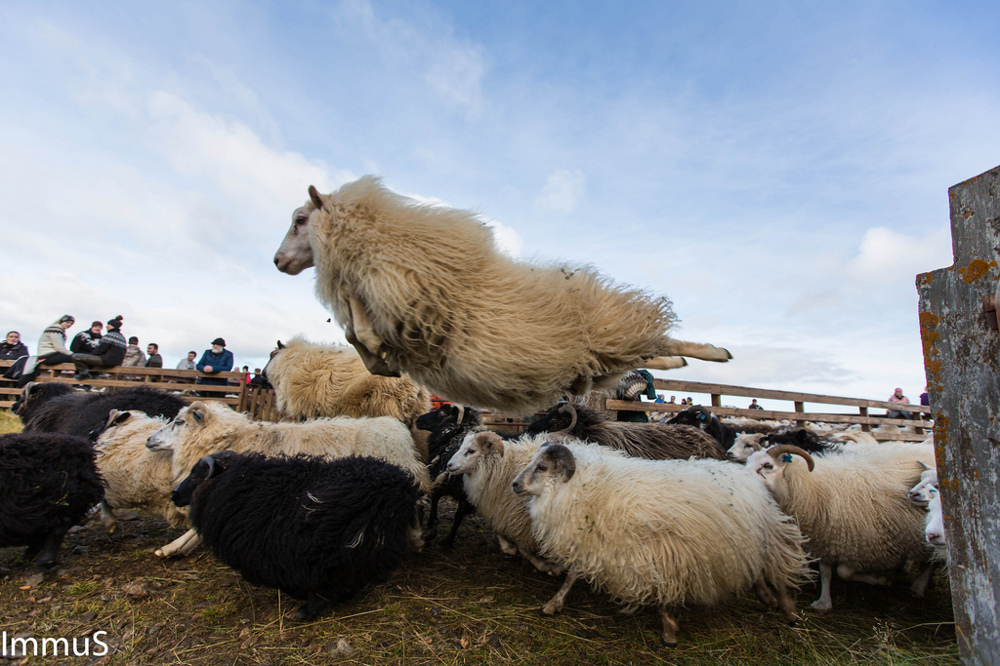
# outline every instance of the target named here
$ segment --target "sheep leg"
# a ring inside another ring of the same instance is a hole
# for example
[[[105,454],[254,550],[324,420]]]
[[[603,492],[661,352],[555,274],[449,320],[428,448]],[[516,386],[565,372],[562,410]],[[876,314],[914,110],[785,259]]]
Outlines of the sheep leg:
[[[169,558],[188,555],[202,542],[195,529],[190,529],[172,542],[155,551],[155,555],[162,558]]]
[[[666,370],[682,368],[688,365],[686,360],[682,357],[668,356],[661,356],[646,360],[643,366],[647,369],[651,369]]]
[[[570,567],[566,574],[563,584],[556,594],[547,602],[543,606],[540,610],[541,614],[545,616],[552,616],[562,611],[564,607],[565,599],[571,589],[580,576],[573,567]]]
[[[61,543],[64,537],[71,525],[60,525],[49,532],[44,539],[40,552],[34,559],[38,565],[46,569],[50,569],[56,565],[56,558]]]
[[[438,505],[441,495],[435,490],[430,497],[430,503],[424,536],[426,542],[431,543],[437,537],[438,511]]]
[[[359,299],[354,296],[349,296],[349,304],[351,315],[351,322],[344,332],[349,343],[354,346],[366,367],[371,374],[391,377],[400,377],[399,372],[389,368],[384,354],[379,355],[384,344],[381,338],[377,335],[365,310]]]
[[[678,622],[666,606],[659,606],[658,610],[661,618],[662,626],[661,642],[664,647],[676,647],[677,643],[676,634],[679,628]]]
[[[796,606],[787,589],[784,585],[779,584],[775,586],[778,597],[778,607],[782,612],[787,622],[793,624],[797,622],[801,619],[797,612]]]
[[[830,588],[833,570],[832,565],[821,561],[820,566],[821,594],[819,598],[810,605],[811,608],[821,612],[826,612],[832,609],[832,602],[830,594]]]
[[[517,546],[502,536],[497,534],[497,539],[502,552],[507,555],[514,556],[519,553]]]
[[[314,593],[310,593],[305,604],[298,609],[294,616],[294,620],[303,621],[308,620],[314,617],[328,607],[331,601]]]
[[[671,339],[667,343],[666,356],[680,356],[715,362],[725,362],[732,359],[732,356],[728,350],[705,343],[694,343]]]
[[[102,500],[100,503],[100,508],[101,522],[109,534],[113,534],[117,528],[117,520],[114,511],[106,501]]]
[[[475,511],[475,507],[469,502],[463,498],[459,498],[458,502],[458,506],[455,512],[451,529],[448,535],[441,545],[445,548],[452,548],[460,526],[465,517]]]
[[[754,591],[759,600],[770,608],[775,609],[779,608],[779,603],[777,599],[763,580],[758,580],[754,585]]]
[[[924,599],[933,571],[935,565],[933,561],[927,562],[911,586],[911,593],[918,599]]]
[[[887,577],[870,574],[859,573],[853,568],[842,564],[837,567],[837,573],[839,577],[847,581],[860,582],[875,586],[880,586],[887,587],[891,585],[890,581]]]

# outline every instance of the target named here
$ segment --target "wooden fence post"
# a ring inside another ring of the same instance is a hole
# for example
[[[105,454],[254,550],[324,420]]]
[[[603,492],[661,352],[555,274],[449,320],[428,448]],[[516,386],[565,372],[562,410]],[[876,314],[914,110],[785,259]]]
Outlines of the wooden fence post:
[[[1000,625],[997,618],[1000,605],[1000,436],[1000,333],[990,328],[984,303],[995,297],[1000,274],[997,261],[1000,244],[1000,167],[949,189],[954,266],[917,275],[920,331],[932,414],[937,466],[950,556],[950,576],[957,635],[963,663],[1000,664]]]

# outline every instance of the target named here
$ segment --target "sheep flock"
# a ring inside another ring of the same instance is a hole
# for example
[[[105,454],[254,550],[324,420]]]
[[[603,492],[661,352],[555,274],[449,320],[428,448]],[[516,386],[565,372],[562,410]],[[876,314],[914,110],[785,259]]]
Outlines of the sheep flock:
[[[537,601],[540,614],[573,613],[571,588],[580,581],[629,610],[653,606],[660,616],[659,642],[668,648],[685,639],[678,612],[691,606],[723,612],[734,596],[750,593],[792,625],[807,615],[796,604],[797,591],[818,581],[820,592],[807,614],[834,613],[832,577],[883,587],[905,578],[916,598],[925,597],[934,567],[948,567],[932,444],[876,443],[869,436],[774,424],[723,422],[701,407],[665,423],[617,423],[565,399],[609,386],[635,367],[674,367],[682,356],[724,363],[731,355],[717,346],[677,341],[668,335],[675,319],[669,300],[614,283],[591,267],[532,265],[499,254],[488,229],[470,213],[417,203],[388,191],[377,178],[366,177],[326,196],[311,187],[274,259],[280,271],[293,275],[315,265],[317,295],[332,311],[352,347],[327,346],[296,338],[276,350],[265,372],[289,421],[266,424],[212,401],[183,402],[155,389],[109,398],[43,385],[24,391],[25,434],[0,439],[0,546],[27,546],[26,555],[50,573],[65,531],[95,514],[109,534],[117,531],[116,511],[127,509],[153,516],[186,533],[156,551],[163,567],[202,544],[252,584],[273,587],[304,601],[293,620],[307,621],[407,567],[410,555],[462,548],[457,526],[472,512],[505,554],[526,559],[525,575],[563,577],[554,597]],[[523,435],[502,435],[484,426],[477,407],[510,416],[542,413]],[[459,503],[453,526],[443,543],[435,545],[438,502],[447,496]],[[431,390],[454,402],[431,410]]]

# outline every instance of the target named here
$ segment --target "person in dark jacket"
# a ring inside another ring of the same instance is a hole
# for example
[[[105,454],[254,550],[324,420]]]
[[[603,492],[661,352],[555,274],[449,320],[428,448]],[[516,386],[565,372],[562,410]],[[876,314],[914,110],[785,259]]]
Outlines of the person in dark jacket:
[[[147,346],[147,353],[148,357],[145,364],[145,367],[156,368],[163,368],[163,363],[162,358],[158,352],[158,344],[154,343],[149,343]]]
[[[99,345],[102,338],[103,323],[99,321],[94,321],[89,329],[79,332],[73,339],[70,345],[70,351],[74,353],[88,354],[92,354]]]
[[[107,332],[96,349],[90,354],[73,354],[73,360],[77,371],[74,376],[77,379],[87,379],[91,378],[90,368],[106,368],[119,366],[124,359],[127,346],[127,342],[120,331],[124,319],[120,315],[107,322]]]
[[[223,338],[219,337],[212,341],[212,347],[204,352],[200,360],[196,365],[196,369],[207,374],[215,374],[219,372],[230,371],[235,363],[233,353],[225,349],[226,344]],[[209,378],[199,377],[198,384],[224,386],[228,385],[228,380],[224,378]]]
[[[24,343],[20,341],[20,334],[16,331],[9,331],[4,342],[0,344],[0,360],[15,360],[21,357],[30,355],[28,349]]]

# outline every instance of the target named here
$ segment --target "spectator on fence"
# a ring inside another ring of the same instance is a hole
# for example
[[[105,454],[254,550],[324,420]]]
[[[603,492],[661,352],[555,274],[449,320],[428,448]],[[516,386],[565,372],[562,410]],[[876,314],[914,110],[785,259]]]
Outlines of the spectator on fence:
[[[271,388],[271,385],[263,375],[260,368],[254,368],[253,375],[249,382],[250,386],[257,388]]]
[[[218,337],[212,341],[211,349],[205,351],[195,367],[200,371],[209,375],[232,370],[234,363],[233,353],[225,349],[226,344],[224,338]],[[199,377],[197,383],[204,385],[227,386],[228,380],[224,378],[213,378]]]
[[[748,407],[748,409],[757,410],[759,410],[763,408],[758,404],[756,399],[752,399],[751,403]]]
[[[162,358],[158,351],[158,344],[154,343],[149,343],[147,346],[147,350],[148,358],[145,363],[145,367],[156,368],[163,368],[163,363]]]
[[[197,355],[195,351],[189,351],[186,358],[182,360],[177,364],[176,369],[181,370],[196,370],[196,364],[195,359]]]
[[[926,418],[931,418],[931,414],[929,409],[929,396],[930,386],[928,385],[920,396],[920,405],[928,408],[922,415]]]
[[[39,339],[38,346],[38,365],[56,365],[73,361],[73,354],[66,346],[66,331],[74,325],[75,319],[69,314],[63,316],[45,329]]]
[[[143,367],[146,361],[146,357],[144,353],[139,347],[139,340],[137,336],[131,336],[128,341],[124,358],[121,365],[125,367]]]
[[[28,349],[24,343],[20,341],[20,333],[16,331],[9,331],[4,342],[0,344],[0,360],[15,360],[21,357],[29,355]]]
[[[103,323],[99,321],[94,321],[89,329],[82,331],[75,336],[72,341],[69,348],[72,353],[77,353],[92,354],[99,344],[102,338]]]
[[[672,395],[671,394],[668,405],[669,404],[676,404],[676,396]]]
[[[903,394],[902,388],[895,388],[893,394],[889,397],[888,402],[909,405],[910,403],[909,399]],[[911,413],[906,411],[896,410],[889,409],[886,415],[888,418],[909,419],[911,418]]]
[[[88,379],[92,377],[90,368],[109,368],[122,365],[125,356],[127,345],[126,341],[120,330],[123,323],[123,317],[119,316],[107,322],[107,332],[103,337],[101,343],[92,354],[73,354],[73,361],[76,367],[76,372],[74,376],[77,379]]]
[[[251,379],[251,377],[248,366],[244,365],[243,367],[242,365],[242,372],[244,376],[244,379],[245,383],[249,383]]]

